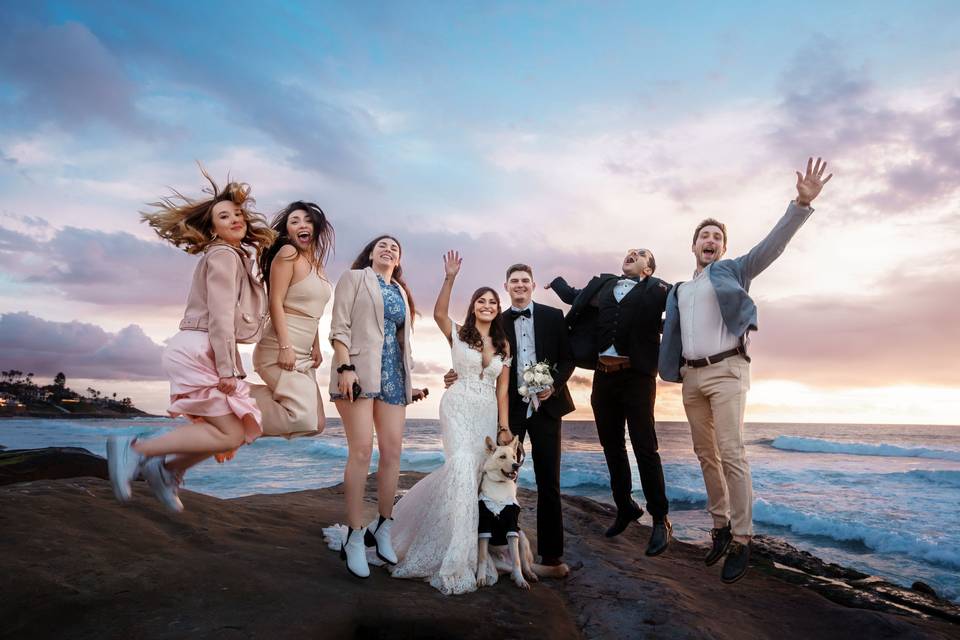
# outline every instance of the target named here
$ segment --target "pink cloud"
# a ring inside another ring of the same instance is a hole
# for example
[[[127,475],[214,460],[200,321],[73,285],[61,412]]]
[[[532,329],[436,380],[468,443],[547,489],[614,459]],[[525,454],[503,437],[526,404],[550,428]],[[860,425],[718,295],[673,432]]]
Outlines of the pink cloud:
[[[0,314],[0,360],[5,368],[13,368],[43,376],[53,376],[62,371],[70,377],[101,379],[165,380],[160,364],[163,347],[155,343],[136,325],[130,325],[113,334],[94,324],[76,322],[57,322],[44,320],[25,312]]]

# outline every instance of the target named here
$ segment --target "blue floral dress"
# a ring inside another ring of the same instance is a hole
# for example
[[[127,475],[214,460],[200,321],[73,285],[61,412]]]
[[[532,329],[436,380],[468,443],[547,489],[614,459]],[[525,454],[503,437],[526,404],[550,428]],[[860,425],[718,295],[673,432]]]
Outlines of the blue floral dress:
[[[357,397],[378,399],[390,405],[406,405],[405,375],[402,349],[397,338],[398,330],[404,324],[406,312],[405,303],[397,284],[387,284],[381,275],[377,274],[384,305],[384,340],[381,359],[381,374],[380,389],[376,391],[365,390]],[[331,400],[346,399],[343,394],[331,394]]]

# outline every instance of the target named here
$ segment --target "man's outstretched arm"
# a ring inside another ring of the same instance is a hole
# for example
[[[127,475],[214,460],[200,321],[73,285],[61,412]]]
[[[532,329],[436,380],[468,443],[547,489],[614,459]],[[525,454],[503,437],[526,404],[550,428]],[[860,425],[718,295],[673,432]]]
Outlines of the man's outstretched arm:
[[[832,173],[824,177],[827,163],[817,158],[815,165],[813,159],[809,157],[805,174],[797,173],[797,197],[788,207],[787,211],[774,228],[765,238],[746,254],[736,259],[741,265],[743,275],[748,281],[767,268],[783,251],[788,243],[812,212],[811,203],[820,193],[823,187],[832,177]]]

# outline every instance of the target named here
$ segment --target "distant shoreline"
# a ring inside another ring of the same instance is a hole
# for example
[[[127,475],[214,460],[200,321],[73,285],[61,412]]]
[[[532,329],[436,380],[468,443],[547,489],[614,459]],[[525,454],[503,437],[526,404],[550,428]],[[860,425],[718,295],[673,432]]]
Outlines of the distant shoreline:
[[[81,420],[104,419],[116,419],[120,420],[138,418],[168,418],[169,416],[151,414],[140,412],[126,414],[104,413],[60,414],[24,412],[24,413],[9,415],[0,415],[0,420],[22,419]]]

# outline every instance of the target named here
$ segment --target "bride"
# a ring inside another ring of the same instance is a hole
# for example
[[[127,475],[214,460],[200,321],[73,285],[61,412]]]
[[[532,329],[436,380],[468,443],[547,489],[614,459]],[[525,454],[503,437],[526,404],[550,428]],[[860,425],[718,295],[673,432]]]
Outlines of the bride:
[[[453,366],[459,377],[441,399],[439,414],[445,461],[444,465],[418,482],[400,499],[395,508],[392,541],[400,562],[392,569],[392,577],[425,579],[447,596],[476,590],[476,582],[479,475],[485,455],[485,437],[497,435],[501,443],[507,443],[512,437],[507,426],[508,410],[509,343],[501,323],[499,295],[490,287],[482,287],[472,295],[465,322],[459,328],[450,320],[448,311],[451,292],[462,262],[458,252],[449,251],[444,257],[445,278],[434,309],[434,318],[451,346]]]

